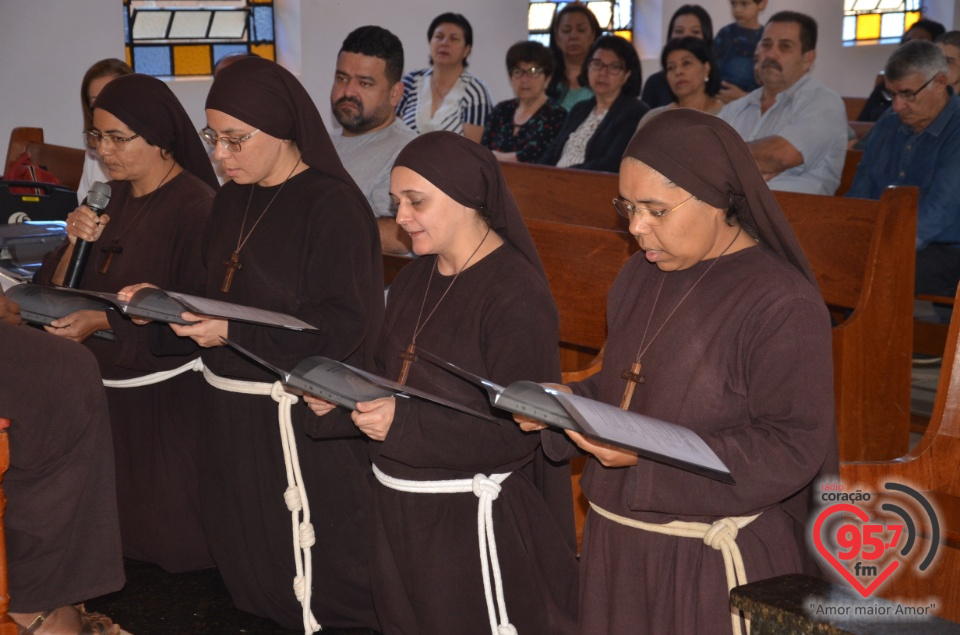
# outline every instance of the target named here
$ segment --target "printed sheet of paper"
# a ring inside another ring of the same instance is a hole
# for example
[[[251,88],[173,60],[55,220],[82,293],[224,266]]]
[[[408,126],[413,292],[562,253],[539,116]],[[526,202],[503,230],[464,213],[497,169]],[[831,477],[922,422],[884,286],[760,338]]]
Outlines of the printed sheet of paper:
[[[734,482],[729,470],[699,435],[687,428],[633,412],[624,411],[612,405],[570,394],[556,391],[552,394],[565,408],[587,434],[637,451],[644,456],[730,483]]]

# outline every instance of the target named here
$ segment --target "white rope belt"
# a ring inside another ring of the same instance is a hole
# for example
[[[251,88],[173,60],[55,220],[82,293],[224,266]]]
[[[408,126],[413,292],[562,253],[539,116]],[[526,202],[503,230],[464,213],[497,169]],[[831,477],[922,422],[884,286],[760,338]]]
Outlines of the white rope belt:
[[[278,418],[288,486],[284,494],[284,500],[291,513],[294,554],[296,571],[293,587],[297,600],[301,603],[305,633],[308,635],[322,629],[311,611],[312,575],[312,561],[311,548],[315,542],[315,534],[310,519],[309,504],[301,472],[295,436],[291,418],[291,406],[298,401],[298,397],[285,391],[281,382],[268,383],[239,380],[220,377],[204,366],[201,359],[197,358],[179,368],[127,380],[104,380],[104,386],[116,388],[138,387],[160,382],[188,371],[200,371],[209,385],[224,391],[255,395],[270,395],[278,404]]]
[[[384,473],[374,464],[372,468],[377,480],[386,487],[403,492],[426,494],[472,493],[478,497],[478,537],[483,581],[490,625],[492,635],[517,635],[516,629],[508,620],[503,585],[495,539],[492,511],[492,503],[498,496],[501,489],[500,485],[512,473],[500,473],[489,476],[478,474],[471,479],[438,480],[434,481],[417,481],[394,478]],[[491,587],[491,569],[496,593],[496,605]],[[497,608],[499,608],[499,625],[497,621]]]
[[[702,539],[704,543],[712,548],[720,551],[724,562],[728,591],[747,582],[744,563],[736,539],[739,529],[746,526],[759,517],[759,513],[752,516],[723,518],[711,524],[696,522],[673,521],[665,524],[647,523],[613,513],[600,507],[594,503],[590,502],[591,509],[607,519],[622,525],[664,535]],[[739,612],[730,612],[734,635],[741,634]],[[746,631],[749,635],[749,621]]]

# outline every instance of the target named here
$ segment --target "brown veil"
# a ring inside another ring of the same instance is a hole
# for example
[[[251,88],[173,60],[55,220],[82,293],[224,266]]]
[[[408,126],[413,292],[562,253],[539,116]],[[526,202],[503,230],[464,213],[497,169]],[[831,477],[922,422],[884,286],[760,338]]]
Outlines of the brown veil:
[[[812,269],[779,205],[763,178],[746,144],[735,130],[719,118],[693,109],[677,108],[659,113],[633,137],[624,154],[646,164],[703,202],[720,209],[736,208],[744,228],[767,247],[787,260],[817,286]]]
[[[301,83],[287,70],[277,63],[259,57],[248,57],[236,61],[216,74],[204,107],[221,111],[278,139],[295,141],[301,153],[303,162],[311,168],[347,184],[357,191],[367,207],[366,199],[344,167],[326,129],[317,107]]]
[[[507,186],[496,159],[490,150],[457,134],[446,131],[437,131],[420,135],[406,145],[395,160],[394,167],[401,166],[411,169],[459,203],[473,209],[489,211],[491,228],[523,254],[545,280],[546,275],[538,254],[515,201]]]
[[[141,74],[131,74],[116,78],[108,83],[98,96],[94,108],[104,110],[112,114],[152,145],[169,151],[178,164],[216,190],[219,186],[213,167],[193,124],[180,102],[165,82],[154,77]]]

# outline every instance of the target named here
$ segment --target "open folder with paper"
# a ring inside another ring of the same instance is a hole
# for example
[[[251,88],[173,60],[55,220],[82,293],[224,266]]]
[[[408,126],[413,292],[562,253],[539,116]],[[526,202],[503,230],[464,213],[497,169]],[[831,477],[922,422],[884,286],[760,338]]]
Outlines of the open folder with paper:
[[[406,398],[415,397],[436,403],[501,425],[505,422],[444,398],[391,381],[341,362],[320,356],[312,356],[301,361],[290,371],[282,369],[227,338],[222,338],[226,344],[248,358],[274,373],[284,385],[296,393],[304,393],[318,397],[354,411],[358,403],[391,396]]]
[[[418,348],[419,357],[485,389],[489,396],[491,404],[498,408],[538,420],[550,426],[579,432],[596,439],[636,451],[639,456],[670,465],[728,483],[735,482],[728,468],[700,436],[688,428],[634,412],[621,410],[614,406],[526,381],[513,382],[505,388]]]

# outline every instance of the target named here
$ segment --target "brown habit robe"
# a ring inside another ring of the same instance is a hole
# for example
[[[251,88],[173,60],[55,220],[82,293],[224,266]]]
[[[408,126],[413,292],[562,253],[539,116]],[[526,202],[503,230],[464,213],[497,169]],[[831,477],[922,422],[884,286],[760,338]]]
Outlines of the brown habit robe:
[[[114,482],[110,426],[105,395],[95,360],[84,347],[31,328],[0,323],[0,417],[11,419],[9,431],[11,463],[3,482],[7,503],[4,519],[6,538],[11,612],[45,611],[119,590],[124,582]]]
[[[745,226],[762,244],[678,271],[662,272],[639,252],[625,266],[608,294],[608,336],[602,372],[573,386],[575,393],[618,405],[626,383],[619,375],[635,361],[648,318],[653,312],[642,358],[644,380],[636,389],[629,409],[682,425],[699,433],[731,470],[737,485],[729,485],[642,458],[634,468],[607,468],[590,459],[581,483],[588,500],[618,515],[657,524],[678,520],[710,523],[723,517],[762,514],[736,537],[750,581],[809,569],[810,557],[801,538],[811,483],[822,469],[836,465],[830,322],[806,260],[738,135],[715,117],[682,109],[661,114],[638,133],[627,152],[716,208],[737,207]],[[730,634],[729,599],[721,554],[697,539],[661,535],[617,524],[591,512],[587,519],[581,557],[580,633],[622,635],[638,633]],[[551,435],[543,441],[549,454],[559,458],[571,455],[573,446]],[[668,316],[710,265],[714,266],[667,321]]]
[[[280,368],[291,369],[305,357],[320,355],[358,365],[371,362],[374,341],[383,317],[382,256],[374,217],[365,198],[341,165],[318,112],[303,87],[279,65],[256,57],[238,61],[218,74],[207,100],[207,108],[220,110],[279,139],[294,139],[308,169],[275,187],[228,183],[218,193],[203,245],[207,297],[290,314],[320,329],[314,332],[301,332],[230,321],[229,338]],[[287,486],[275,401],[271,397],[231,393],[206,385],[203,391],[201,498],[204,524],[213,557],[237,607],[270,618],[290,629],[302,628],[302,614],[292,586],[295,574],[290,515],[282,498]],[[377,627],[369,589],[366,539],[369,514],[369,466],[365,441],[357,437],[314,441],[303,435],[298,441],[300,463],[314,526],[312,611],[322,627]],[[226,346],[203,350],[203,363],[221,377],[273,383],[277,378]],[[228,258],[236,248],[248,202],[251,210],[246,229],[272,200],[270,208],[239,253],[243,268],[236,272],[229,293],[221,291]],[[314,416],[302,403],[294,405],[294,416]]]
[[[185,171],[164,181],[155,191],[136,198],[128,181],[110,181],[111,197],[105,213],[111,217],[101,236],[92,246],[80,288],[115,293],[125,286],[147,281],[167,290],[196,294],[204,277],[198,249],[218,184],[208,158],[187,114],[164,81],[135,73],[112,81],[98,96],[96,107],[112,114],[150,144],[166,150]],[[133,388],[108,388],[117,470],[117,491],[125,556],[157,564],[173,573],[213,566],[200,521],[196,463],[200,422],[196,405],[203,380],[197,373],[190,372],[156,384]],[[167,328],[162,323],[139,327],[115,311],[107,311],[116,341],[89,338],[85,343],[95,354],[105,379],[127,379],[181,366],[197,355],[194,350],[183,356],[157,357],[150,352],[150,334]],[[36,280],[48,284],[63,250],[50,255]],[[115,238],[123,252],[114,253],[106,272],[101,272]]]
[[[490,209],[492,227],[505,239],[504,245],[463,271],[456,281],[435,271],[436,256],[422,256],[403,269],[391,286],[385,322],[377,352],[377,371],[394,380],[401,371],[400,353],[410,343],[422,304],[424,317],[436,308],[417,338],[418,347],[504,386],[516,380],[556,381],[559,376],[558,318],[539,259],[490,151],[447,131],[419,136],[402,151],[396,162],[419,173],[463,205]],[[420,481],[473,478],[477,474],[510,473],[492,507],[508,617],[520,633],[572,634],[575,630],[577,582],[568,466],[546,463],[539,447],[539,435],[523,433],[504,412],[496,410],[497,424],[421,400],[397,398],[393,423],[384,443],[371,443],[374,464],[390,477]],[[385,635],[488,635],[490,630],[482,580],[477,532],[478,498],[473,493],[429,494],[398,492],[377,482],[374,486],[373,545],[371,571],[376,608]],[[483,412],[493,412],[482,390],[420,359],[412,365],[407,383]],[[340,411],[312,422],[307,430],[319,435],[331,435],[334,427],[353,425]]]

